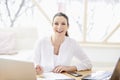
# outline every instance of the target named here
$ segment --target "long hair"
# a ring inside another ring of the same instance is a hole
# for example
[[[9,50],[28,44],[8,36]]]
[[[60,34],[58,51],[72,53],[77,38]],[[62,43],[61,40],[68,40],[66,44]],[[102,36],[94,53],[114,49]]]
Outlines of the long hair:
[[[58,13],[54,15],[53,20],[54,22],[54,18],[58,16],[62,16],[67,20],[67,24],[69,27],[69,20],[66,14],[62,13],[63,12],[58,12]],[[68,34],[68,30],[65,34],[65,36],[69,37],[67,36],[70,36]]]

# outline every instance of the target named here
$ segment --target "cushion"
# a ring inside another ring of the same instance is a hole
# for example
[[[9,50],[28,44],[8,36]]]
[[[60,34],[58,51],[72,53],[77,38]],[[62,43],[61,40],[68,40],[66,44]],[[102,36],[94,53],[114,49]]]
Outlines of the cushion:
[[[17,53],[16,48],[15,34],[14,32],[10,31],[0,31],[0,55],[11,54],[16,54]]]

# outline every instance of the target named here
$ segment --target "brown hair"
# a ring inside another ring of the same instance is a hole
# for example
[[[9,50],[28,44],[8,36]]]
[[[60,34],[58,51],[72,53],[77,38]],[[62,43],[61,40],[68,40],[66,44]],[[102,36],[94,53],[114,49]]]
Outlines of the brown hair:
[[[54,22],[54,18],[57,16],[62,16],[67,20],[67,24],[69,27],[69,20],[66,14],[62,13],[63,12],[58,12],[58,13],[54,15],[53,20]],[[69,36],[67,31],[65,35],[65,36]]]

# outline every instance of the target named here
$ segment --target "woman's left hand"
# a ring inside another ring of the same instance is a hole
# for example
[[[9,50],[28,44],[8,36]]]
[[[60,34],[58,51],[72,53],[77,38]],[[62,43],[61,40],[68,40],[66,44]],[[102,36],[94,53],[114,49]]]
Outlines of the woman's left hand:
[[[60,73],[64,71],[66,72],[71,71],[76,71],[78,69],[74,66],[65,66],[60,65],[56,66],[53,70],[53,72],[58,73]]]

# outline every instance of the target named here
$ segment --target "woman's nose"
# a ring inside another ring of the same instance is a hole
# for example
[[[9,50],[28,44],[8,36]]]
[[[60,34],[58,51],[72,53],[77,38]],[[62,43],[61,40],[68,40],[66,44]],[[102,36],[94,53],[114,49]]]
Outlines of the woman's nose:
[[[59,23],[58,28],[59,29],[63,28],[62,27]]]
[[[57,27],[58,31],[61,31],[62,29],[61,25],[60,25]]]

